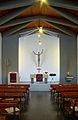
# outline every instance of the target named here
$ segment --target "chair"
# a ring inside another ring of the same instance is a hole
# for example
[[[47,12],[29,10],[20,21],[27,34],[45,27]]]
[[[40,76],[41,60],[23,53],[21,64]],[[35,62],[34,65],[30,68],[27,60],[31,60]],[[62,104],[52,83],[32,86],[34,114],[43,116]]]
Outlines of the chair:
[[[55,73],[51,73],[48,75],[52,77],[52,80],[54,80],[53,77],[57,75]]]

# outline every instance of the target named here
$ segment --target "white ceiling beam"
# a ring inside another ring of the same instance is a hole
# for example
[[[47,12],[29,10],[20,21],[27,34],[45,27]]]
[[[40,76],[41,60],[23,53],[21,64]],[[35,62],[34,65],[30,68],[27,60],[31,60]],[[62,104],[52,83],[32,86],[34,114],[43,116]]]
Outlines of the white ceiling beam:
[[[4,2],[4,1],[0,3],[0,10],[4,10],[16,8],[21,7],[30,6],[28,5],[32,5],[37,1],[33,0],[10,0],[12,1],[8,1]]]
[[[66,26],[71,27],[78,28],[77,25],[67,20],[56,18],[44,16],[32,16],[30,17],[22,18],[10,20],[10,21],[0,26],[0,28],[3,28],[12,26],[22,24],[27,22],[31,22],[39,19],[46,20],[44,21],[55,23]]]
[[[40,18],[48,22],[50,22],[62,25],[70,27],[78,28],[77,25],[67,20],[63,19],[56,18],[44,16],[41,16]]]
[[[48,31],[51,31],[57,33],[58,35],[62,33],[62,34],[66,34],[65,33],[55,28],[49,28],[51,29],[48,28],[44,28]]]
[[[4,16],[0,17],[0,25],[1,25],[9,21],[14,18],[20,14],[25,10],[31,6],[27,6],[29,7],[25,7],[17,9],[16,9],[11,13],[9,13]]]
[[[67,13],[64,9],[56,7],[52,7],[54,10],[62,16],[69,20],[70,21],[78,25],[78,17],[68,12],[67,10]]]
[[[64,0],[48,0],[49,5],[57,7],[66,8],[66,9],[77,10],[78,12],[78,1],[76,1],[76,0],[72,2],[73,1],[67,0],[68,1]]]
[[[39,16],[35,16],[31,17],[28,17],[16,19],[11,20],[8,22],[0,26],[0,28],[3,28],[12,26],[22,24],[27,22],[31,22],[35,20],[38,20],[39,18]]]
[[[65,34],[70,35],[68,36],[72,36],[73,32],[67,29],[63,26],[53,23],[53,24],[49,22],[47,23],[53,26],[51,27],[53,27],[59,30]]]
[[[5,36],[11,35],[24,28],[31,23],[29,22],[30,23],[25,23],[14,27],[9,30],[8,30],[5,32],[4,33]]]

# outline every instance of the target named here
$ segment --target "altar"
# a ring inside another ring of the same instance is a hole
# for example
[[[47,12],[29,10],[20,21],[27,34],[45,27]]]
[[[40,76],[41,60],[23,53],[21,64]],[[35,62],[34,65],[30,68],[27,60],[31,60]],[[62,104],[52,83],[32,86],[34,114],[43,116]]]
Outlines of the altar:
[[[31,83],[38,82],[42,82],[47,83],[48,75],[49,74],[43,74],[40,73],[36,74],[30,74],[31,82]],[[36,78],[36,82],[35,80]]]

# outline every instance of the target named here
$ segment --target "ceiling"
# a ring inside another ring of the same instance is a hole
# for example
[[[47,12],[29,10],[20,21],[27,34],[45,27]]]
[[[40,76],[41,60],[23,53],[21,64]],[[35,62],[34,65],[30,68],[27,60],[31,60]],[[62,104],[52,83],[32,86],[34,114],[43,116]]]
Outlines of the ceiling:
[[[78,33],[78,1],[76,0],[47,0],[47,3],[41,3],[41,0],[0,0],[0,32],[1,32],[7,35],[11,35],[17,33],[24,32],[28,35],[30,35],[37,32],[38,28],[42,26],[44,30],[44,33],[50,35],[53,33],[51,32],[59,33],[63,33],[71,36],[74,33]]]

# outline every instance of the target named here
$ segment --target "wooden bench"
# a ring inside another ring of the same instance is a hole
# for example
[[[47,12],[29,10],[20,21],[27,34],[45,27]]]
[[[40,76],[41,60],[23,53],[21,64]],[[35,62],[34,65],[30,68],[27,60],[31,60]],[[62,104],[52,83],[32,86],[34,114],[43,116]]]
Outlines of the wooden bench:
[[[6,116],[0,116],[0,120],[6,120]]]
[[[67,106],[66,104],[64,108],[65,112],[67,112],[68,116],[70,115],[71,116],[75,119],[75,117],[78,117],[78,98],[76,99],[69,99],[68,104]]]
[[[77,106],[78,106],[78,101],[74,101],[72,100],[78,99],[78,92],[62,92],[61,94],[61,98],[62,102],[61,107],[64,111],[65,112],[69,113],[68,114],[68,115],[72,114],[75,115],[73,114],[75,111],[74,107]],[[73,103],[74,104],[72,104],[72,103]],[[72,106],[72,109],[71,107]]]
[[[0,84],[0,102],[5,99],[6,100],[11,100],[9,99],[13,100],[17,99],[21,104],[21,108],[24,108],[24,103],[27,103],[24,101],[28,100],[29,90],[30,84],[25,85],[27,84],[8,84],[10,85],[6,84]]]
[[[20,107],[20,102],[16,100],[2,100],[0,103],[0,111],[3,111],[4,109],[4,112],[0,112],[1,116],[2,115],[12,114],[15,119],[17,114],[16,108],[19,108],[18,114],[20,118],[20,110],[21,112]],[[10,114],[7,110],[7,108],[13,108],[13,111],[10,111]]]
[[[64,85],[58,85],[54,86],[53,90],[54,88],[54,97],[55,97],[58,104],[59,104],[60,94],[63,92],[78,92],[78,85],[66,85],[62,84]]]

